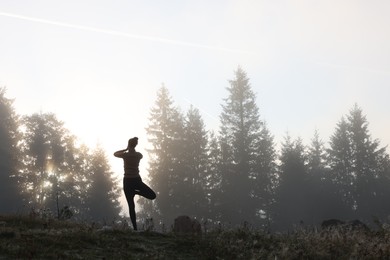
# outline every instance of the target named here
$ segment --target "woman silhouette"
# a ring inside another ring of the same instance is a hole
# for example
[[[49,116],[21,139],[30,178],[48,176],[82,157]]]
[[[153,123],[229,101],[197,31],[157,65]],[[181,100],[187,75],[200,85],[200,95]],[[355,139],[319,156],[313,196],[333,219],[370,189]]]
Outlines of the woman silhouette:
[[[123,150],[120,150],[114,153],[114,156],[120,158],[124,159],[124,171],[123,186],[125,195],[128,203],[130,216],[131,220],[134,230],[137,230],[136,216],[134,198],[136,194],[144,197],[151,200],[155,199],[156,195],[154,191],[143,182],[139,174],[139,163],[143,156],[144,155],[134,150],[138,143],[138,137],[133,138],[129,139],[127,148]]]

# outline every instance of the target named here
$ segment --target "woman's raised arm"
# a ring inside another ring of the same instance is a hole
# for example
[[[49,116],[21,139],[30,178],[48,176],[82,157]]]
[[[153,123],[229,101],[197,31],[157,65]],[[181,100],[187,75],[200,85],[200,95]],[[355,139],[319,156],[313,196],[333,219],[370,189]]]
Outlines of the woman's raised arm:
[[[114,155],[116,157],[120,157],[120,159],[127,150],[127,147],[126,149],[120,150],[115,152]]]

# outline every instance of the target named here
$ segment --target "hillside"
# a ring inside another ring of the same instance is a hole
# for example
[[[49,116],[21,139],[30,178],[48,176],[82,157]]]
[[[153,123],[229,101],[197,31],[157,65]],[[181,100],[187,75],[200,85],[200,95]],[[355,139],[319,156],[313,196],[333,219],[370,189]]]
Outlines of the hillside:
[[[378,231],[346,230],[338,229],[323,231],[300,229],[288,234],[272,234],[243,227],[234,229],[221,229],[210,231],[200,236],[191,235],[179,236],[172,233],[160,233],[151,231],[135,232],[127,228],[119,227],[98,227],[93,225],[54,220],[33,219],[21,216],[0,216],[0,259],[122,259],[298,259],[307,258],[311,259],[390,258],[390,231],[382,228]]]

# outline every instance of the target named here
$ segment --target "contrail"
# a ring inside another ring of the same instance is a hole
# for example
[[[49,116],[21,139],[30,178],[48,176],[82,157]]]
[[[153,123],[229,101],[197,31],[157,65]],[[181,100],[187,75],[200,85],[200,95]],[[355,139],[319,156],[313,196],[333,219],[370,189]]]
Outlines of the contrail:
[[[74,24],[54,21],[33,17],[15,14],[4,12],[0,12],[0,16],[3,16],[23,20],[33,22],[46,24],[63,27],[70,28],[87,31],[112,35],[135,39],[142,40],[157,42],[167,44],[178,45],[190,47],[221,51],[226,52],[246,54],[255,54],[257,53],[242,50],[206,45],[188,42],[173,40],[157,37],[142,35],[132,34],[119,31],[112,30],[108,30],[92,27]]]
[[[191,105],[195,107],[200,111],[215,121],[218,122],[218,118],[204,110],[199,107],[195,105],[190,101],[187,98],[183,98],[184,101]]]

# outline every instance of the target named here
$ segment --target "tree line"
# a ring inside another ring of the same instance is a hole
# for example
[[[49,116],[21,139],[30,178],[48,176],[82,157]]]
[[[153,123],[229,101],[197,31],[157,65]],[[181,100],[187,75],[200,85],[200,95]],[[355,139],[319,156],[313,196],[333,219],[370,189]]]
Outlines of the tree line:
[[[265,120],[261,118],[255,95],[245,71],[238,67],[227,87],[227,97],[223,100],[219,129],[215,131],[207,130],[199,110],[192,106],[185,112],[175,105],[168,89],[164,85],[158,90],[155,103],[151,109],[146,131],[149,143],[148,181],[157,194],[157,199],[153,201],[139,199],[140,216],[168,225],[179,215],[188,215],[202,221],[235,225],[248,223],[256,227],[268,227],[274,230],[287,230],[298,224],[317,225],[323,220],[333,218],[346,219],[359,219],[368,223],[376,219],[385,220],[390,213],[390,160],[385,147],[381,147],[379,140],[372,138],[368,128],[368,122],[359,105],[353,106],[349,113],[341,117],[327,143],[321,140],[319,133],[315,130],[310,144],[305,145],[300,137],[292,138],[287,132],[279,150]],[[27,208],[49,208],[59,216],[61,207],[69,206],[77,218],[98,220],[117,218],[120,212],[118,199],[120,192],[118,181],[114,179],[104,151],[100,146],[93,150],[83,145],[79,145],[76,139],[52,113],[37,113],[25,116],[16,115],[11,100],[5,97],[5,88],[0,88],[0,195],[1,201],[0,212],[13,212]]]
[[[360,107],[356,104],[347,115],[342,116],[327,144],[323,142],[316,130],[310,144],[304,145],[300,137],[294,139],[287,133],[278,152],[274,139],[265,121],[260,116],[255,94],[252,89],[246,72],[239,67],[227,87],[227,97],[223,100],[219,131],[207,131],[203,120],[198,109],[191,106],[185,114],[176,106],[167,88],[163,85],[158,91],[155,103],[151,110],[149,123],[146,129],[151,147],[148,151],[150,156],[149,167],[149,182],[158,195],[154,202],[140,199],[143,216],[151,216],[163,223],[170,223],[177,215],[189,215],[203,221],[226,223],[232,225],[248,223],[254,226],[265,226],[275,230],[289,230],[295,225],[319,225],[322,220],[331,218],[348,219],[359,219],[366,222],[386,219],[390,211],[390,161],[385,147],[380,146],[379,140],[372,138],[368,128],[368,122]]]
[[[77,138],[69,132],[53,113],[35,113],[31,115],[17,115],[13,107],[13,100],[6,98],[6,90],[3,86],[0,90],[0,190],[0,212],[11,214],[19,213],[23,215],[27,212],[37,214],[44,211],[54,217],[62,218],[71,216],[80,220],[101,221],[109,221],[118,218],[121,209],[118,200],[120,193],[116,180],[113,176],[104,150],[99,146],[92,150],[78,142]]]

